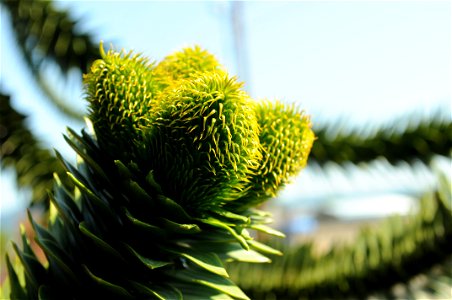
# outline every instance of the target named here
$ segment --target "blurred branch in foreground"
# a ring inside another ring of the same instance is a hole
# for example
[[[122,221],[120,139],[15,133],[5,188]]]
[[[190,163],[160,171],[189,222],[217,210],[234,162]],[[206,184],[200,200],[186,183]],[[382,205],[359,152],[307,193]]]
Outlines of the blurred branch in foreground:
[[[56,9],[51,1],[27,1],[23,0],[11,1],[2,0],[1,4],[9,11],[11,19],[11,27],[15,34],[16,40],[30,71],[45,94],[60,110],[68,116],[77,119],[82,119],[84,114],[74,109],[74,105],[54,91],[55,86],[44,73],[45,67],[52,63],[58,66],[63,76],[67,77],[71,69],[79,69],[83,74],[87,72],[89,65],[100,56],[97,44],[93,42],[93,37],[88,34],[80,33],[78,29],[79,23],[71,19],[67,11]]]

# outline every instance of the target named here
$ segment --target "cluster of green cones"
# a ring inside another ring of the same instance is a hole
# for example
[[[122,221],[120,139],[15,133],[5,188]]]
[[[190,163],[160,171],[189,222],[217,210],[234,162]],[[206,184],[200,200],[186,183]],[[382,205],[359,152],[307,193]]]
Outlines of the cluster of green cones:
[[[84,78],[91,130],[78,134],[69,129],[66,140],[77,154],[77,165],[73,166],[58,155],[66,170],[71,183],[55,175],[55,188],[49,195],[51,200],[48,225],[45,229],[32,220],[36,241],[46,255],[47,263],[40,263],[24,234],[22,249],[13,244],[24,273],[16,272],[7,257],[12,299],[249,299],[231,280],[222,264],[228,261],[271,262],[267,255],[282,255],[279,251],[253,239],[256,231],[278,236],[284,235],[270,227],[271,216],[255,207],[276,195],[281,187],[305,166],[314,138],[309,119],[298,107],[277,101],[257,101],[250,98],[235,77],[231,77],[212,55],[198,47],[188,48],[167,57],[157,64],[138,54],[112,51],[105,53],[101,47],[102,59],[96,61]]]

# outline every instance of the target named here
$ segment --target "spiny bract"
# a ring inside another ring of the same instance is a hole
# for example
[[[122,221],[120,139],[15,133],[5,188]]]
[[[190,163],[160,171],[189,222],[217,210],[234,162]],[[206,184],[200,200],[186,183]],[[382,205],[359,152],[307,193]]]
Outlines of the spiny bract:
[[[151,72],[152,64],[143,56],[130,52],[126,54],[112,51],[105,53],[101,45],[102,59],[95,61],[92,66],[90,73],[84,76],[84,81],[90,113],[89,117],[92,122],[96,132],[97,138],[102,148],[108,149],[113,158],[130,159],[126,154],[130,156],[129,149],[142,144],[142,129],[149,124],[147,117],[154,100],[157,89]]]
[[[155,76],[163,89],[174,84],[179,80],[192,78],[205,72],[211,72],[215,71],[219,72],[224,69],[213,55],[198,46],[191,48],[186,48],[179,52],[167,56],[157,65],[154,71]]]
[[[293,104],[287,105],[279,101],[270,101],[266,100],[258,103],[255,109],[259,125],[261,130],[259,138],[262,149],[262,157],[258,169],[255,174],[251,179],[251,183],[247,195],[237,202],[246,207],[254,206],[272,197],[276,196],[277,191],[304,167],[307,163],[308,155],[314,140],[314,134],[311,128],[310,120],[304,113]]]
[[[253,175],[261,158],[259,139],[259,127],[254,111],[254,105],[247,94],[241,90],[241,84],[226,74],[213,72],[202,73],[190,80],[182,81],[179,87],[168,92],[160,102],[155,113],[155,120],[150,136],[151,155],[156,158],[152,163],[152,167],[161,183],[168,187],[167,192],[192,210],[198,210],[222,206],[225,202],[237,199],[243,192],[245,183],[249,177]],[[173,185],[169,187],[166,182]]]
[[[79,135],[70,129],[66,140],[78,155],[77,166],[73,166],[60,157],[71,183],[56,177],[54,191],[50,196],[51,202],[48,228],[41,227],[30,218],[35,230],[37,242],[44,252],[49,263],[44,266],[38,261],[24,234],[22,251],[14,243],[14,249],[24,269],[25,287],[21,283],[9,259],[7,264],[11,285],[12,299],[249,299],[231,280],[223,265],[224,261],[271,262],[265,255],[282,255],[279,251],[254,240],[248,229],[255,230],[281,237],[285,235],[265,225],[271,221],[269,214],[252,207],[272,196],[294,174],[304,166],[313,140],[309,120],[296,108],[279,103],[255,102],[242,90],[241,84],[227,74],[210,54],[196,47],[174,54],[155,66],[142,56],[111,51],[102,54],[102,59],[94,63],[85,81],[94,134],[83,132]]]

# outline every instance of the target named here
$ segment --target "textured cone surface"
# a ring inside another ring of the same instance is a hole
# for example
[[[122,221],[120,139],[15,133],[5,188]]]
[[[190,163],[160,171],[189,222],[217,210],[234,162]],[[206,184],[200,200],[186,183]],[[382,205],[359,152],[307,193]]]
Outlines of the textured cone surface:
[[[204,73],[192,81],[186,81],[178,88],[168,93],[167,97],[162,100],[156,114],[155,127],[150,133],[151,155],[160,159],[154,160],[153,168],[161,182],[170,183],[165,190],[172,196],[184,203],[188,207],[194,207],[200,209],[218,206],[225,202],[238,198],[244,187],[241,183],[254,172],[261,157],[258,133],[259,129],[255,115],[253,103],[241,89],[239,84],[225,74],[213,73]]]
[[[162,89],[163,89],[169,86],[174,86],[174,83],[180,80],[193,78],[200,74],[207,72],[221,71],[222,67],[214,56],[205,50],[202,49],[198,46],[191,48],[186,48],[181,51],[172,54],[168,56],[157,65],[154,71],[154,73]]]
[[[90,118],[92,122],[101,146],[114,154],[113,158],[125,158],[125,154],[130,156],[129,150],[142,145],[142,129],[149,125],[148,112],[154,104],[155,89],[151,69],[152,64],[145,58],[137,54],[131,53],[127,54],[110,51],[106,54],[102,53],[103,58],[94,62],[90,73],[84,77],[90,110]],[[129,159],[134,157],[126,157]]]

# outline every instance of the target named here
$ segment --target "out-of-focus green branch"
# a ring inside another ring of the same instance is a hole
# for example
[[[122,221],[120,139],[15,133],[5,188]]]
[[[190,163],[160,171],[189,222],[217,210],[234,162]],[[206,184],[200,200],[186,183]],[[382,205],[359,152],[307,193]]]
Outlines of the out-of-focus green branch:
[[[84,73],[88,70],[89,65],[100,56],[97,44],[90,35],[81,33],[77,29],[78,23],[72,19],[66,11],[56,9],[51,1],[23,0],[10,1],[2,0],[1,5],[6,8],[10,14],[11,20],[17,43],[30,70],[35,78],[37,83],[52,102],[63,112],[70,117],[81,120],[84,115],[80,112],[76,111],[73,104],[69,103],[66,99],[62,99],[51,87],[52,85],[48,83],[48,79],[42,74],[44,63],[52,62],[58,66],[65,76],[71,68],[75,68]]]
[[[47,207],[48,203],[47,192],[53,188],[53,172],[62,172],[63,168],[56,158],[52,154],[50,150],[43,148],[25,124],[26,117],[15,110],[11,105],[9,96],[0,93],[0,154],[1,168],[6,168],[10,167],[15,169],[18,185],[21,187],[29,187],[32,191],[32,195],[31,199],[33,204],[44,203]]]
[[[318,139],[314,144],[310,157],[310,162],[316,162],[322,165],[330,161],[338,163],[342,163],[349,162],[353,163],[368,162],[379,157],[383,157],[393,164],[399,161],[407,161],[420,160],[428,163],[434,155],[440,155],[449,156],[452,149],[452,120],[441,118],[438,113],[437,115],[424,120],[414,121],[409,122],[410,126],[403,130],[395,130],[396,122],[408,121],[399,119],[394,121],[394,126],[386,126],[379,129],[372,135],[363,134],[362,132],[350,130],[338,131],[337,128],[344,128],[339,124],[329,124],[319,125],[313,128]],[[334,126],[336,133],[331,132]]]
[[[231,265],[228,269],[231,276],[246,293],[254,299],[338,299],[355,297],[362,299],[372,294],[389,295],[391,288],[398,283],[407,283],[418,274],[426,273],[434,267],[450,261],[452,257],[452,234],[451,187],[450,182],[443,178],[443,183],[438,191],[426,195],[421,199],[419,210],[416,214],[405,218],[399,217],[390,218],[374,229],[364,229],[352,245],[334,246],[328,254],[315,254],[312,243],[305,244],[297,248],[289,248],[284,251],[285,255],[281,257],[275,257],[272,264],[260,265],[251,264]]]

